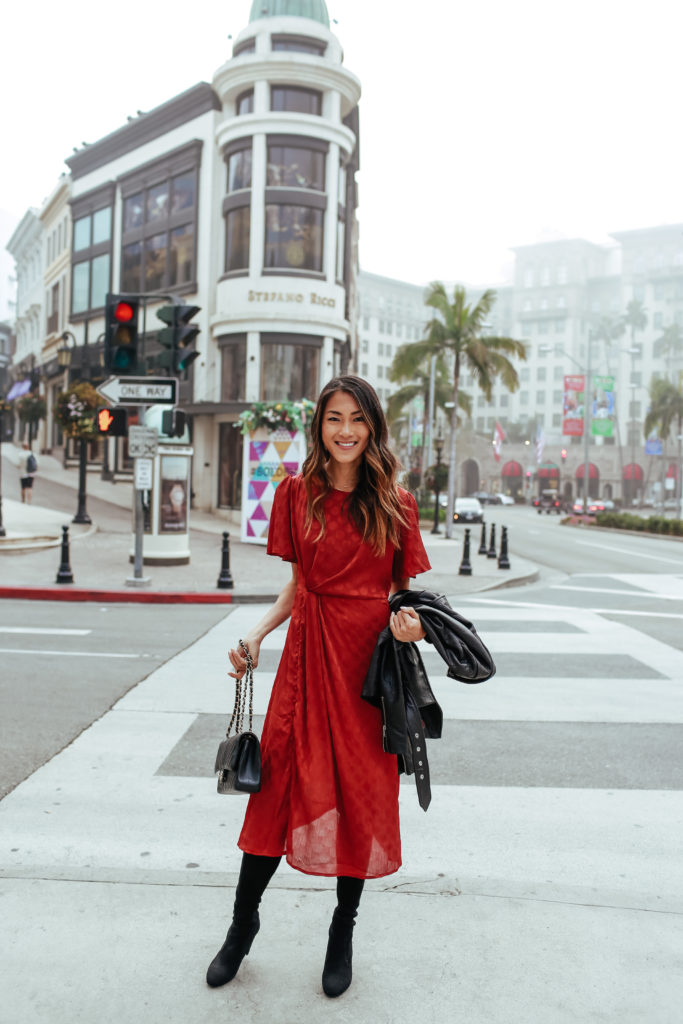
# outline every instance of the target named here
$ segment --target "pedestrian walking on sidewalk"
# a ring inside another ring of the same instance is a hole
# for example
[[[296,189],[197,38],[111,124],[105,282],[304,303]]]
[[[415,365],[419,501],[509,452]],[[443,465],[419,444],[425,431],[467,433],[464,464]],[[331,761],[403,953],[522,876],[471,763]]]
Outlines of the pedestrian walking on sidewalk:
[[[383,751],[381,711],[361,698],[361,690],[378,637],[387,624],[398,641],[412,642],[425,637],[418,614],[411,607],[391,615],[387,598],[430,567],[420,534],[417,503],[411,494],[396,485],[397,461],[389,448],[386,420],[374,389],[359,376],[342,376],[329,381],[320,394],[311,425],[312,445],[299,476],[285,478],[276,488],[266,551],[292,563],[292,577],[269,612],[243,639],[256,667],[263,638],[292,615],[262,733],[262,787],[250,797],[238,845],[243,854],[231,925],[225,943],[207,970],[207,983],[215,987],[233,980],[260,927],[258,906],[283,854],[292,867],[307,874],[337,878],[337,906],[333,913],[322,977],[324,994],[338,997],[352,982],[352,933],[365,880],[395,873],[401,864],[398,800],[399,782],[396,759]],[[229,653],[234,679],[243,677],[247,663],[237,644]]]
[[[28,454],[25,459],[22,456],[20,467],[21,502],[25,503],[31,503],[33,483],[34,477],[37,471],[37,461],[33,453],[30,448],[29,444],[23,443],[23,448]]]

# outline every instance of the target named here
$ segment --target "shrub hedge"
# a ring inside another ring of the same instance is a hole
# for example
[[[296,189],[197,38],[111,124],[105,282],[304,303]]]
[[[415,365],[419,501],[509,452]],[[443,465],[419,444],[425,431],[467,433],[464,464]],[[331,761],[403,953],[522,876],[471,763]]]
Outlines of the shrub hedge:
[[[596,519],[597,525],[611,528],[632,530],[640,532],[676,536],[683,536],[683,520],[677,519],[671,519],[661,516],[652,516],[645,518],[630,513],[614,512],[597,513]]]

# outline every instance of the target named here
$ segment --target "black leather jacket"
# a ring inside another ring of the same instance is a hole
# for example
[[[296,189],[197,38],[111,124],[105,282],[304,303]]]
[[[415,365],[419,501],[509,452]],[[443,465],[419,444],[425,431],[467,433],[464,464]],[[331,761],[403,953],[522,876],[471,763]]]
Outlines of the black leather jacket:
[[[364,684],[361,697],[382,710],[383,722],[383,741],[385,752],[397,754],[399,773],[415,774],[419,804],[427,811],[431,798],[428,762],[426,752],[426,738],[440,738],[442,729],[443,713],[433,694],[417,645],[396,641],[388,626],[380,633]],[[402,590],[393,595],[389,601],[391,612],[410,605],[418,613],[428,642],[432,644],[445,661],[449,677],[470,683],[480,682],[494,676],[495,667],[492,657],[471,623],[452,608],[445,597],[426,590],[418,591]]]

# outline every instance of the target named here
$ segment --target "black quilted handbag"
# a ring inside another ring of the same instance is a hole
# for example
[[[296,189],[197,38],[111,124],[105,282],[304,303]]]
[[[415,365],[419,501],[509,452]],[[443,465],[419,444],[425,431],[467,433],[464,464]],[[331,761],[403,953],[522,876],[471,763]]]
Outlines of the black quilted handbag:
[[[251,656],[241,638],[239,642],[246,657],[247,668],[244,680],[240,679],[236,680],[235,704],[225,740],[219,745],[214,770],[218,775],[217,790],[219,794],[254,793],[261,789],[261,758],[259,738],[252,732],[253,706],[253,665]],[[248,730],[243,730],[246,707],[247,689],[249,693]],[[230,735],[234,725],[235,735]]]

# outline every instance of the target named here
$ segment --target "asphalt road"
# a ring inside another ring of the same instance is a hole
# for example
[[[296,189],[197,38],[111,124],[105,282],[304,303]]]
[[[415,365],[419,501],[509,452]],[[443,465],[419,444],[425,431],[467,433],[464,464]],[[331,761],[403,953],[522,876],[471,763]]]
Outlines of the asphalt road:
[[[559,517],[540,515],[526,507],[494,507],[486,509],[486,522],[507,525],[511,560],[517,555],[533,560],[540,568],[540,582],[520,589],[506,591],[506,599],[518,605],[524,604],[594,610],[615,621],[621,621],[653,638],[683,650],[683,541],[661,537],[636,536],[616,531],[600,531],[595,527],[576,528],[562,525]]]
[[[225,607],[205,605],[102,605],[88,603],[8,601],[0,601],[0,703],[3,708],[0,749],[0,798],[77,737],[132,687],[199,637],[226,615]]]

